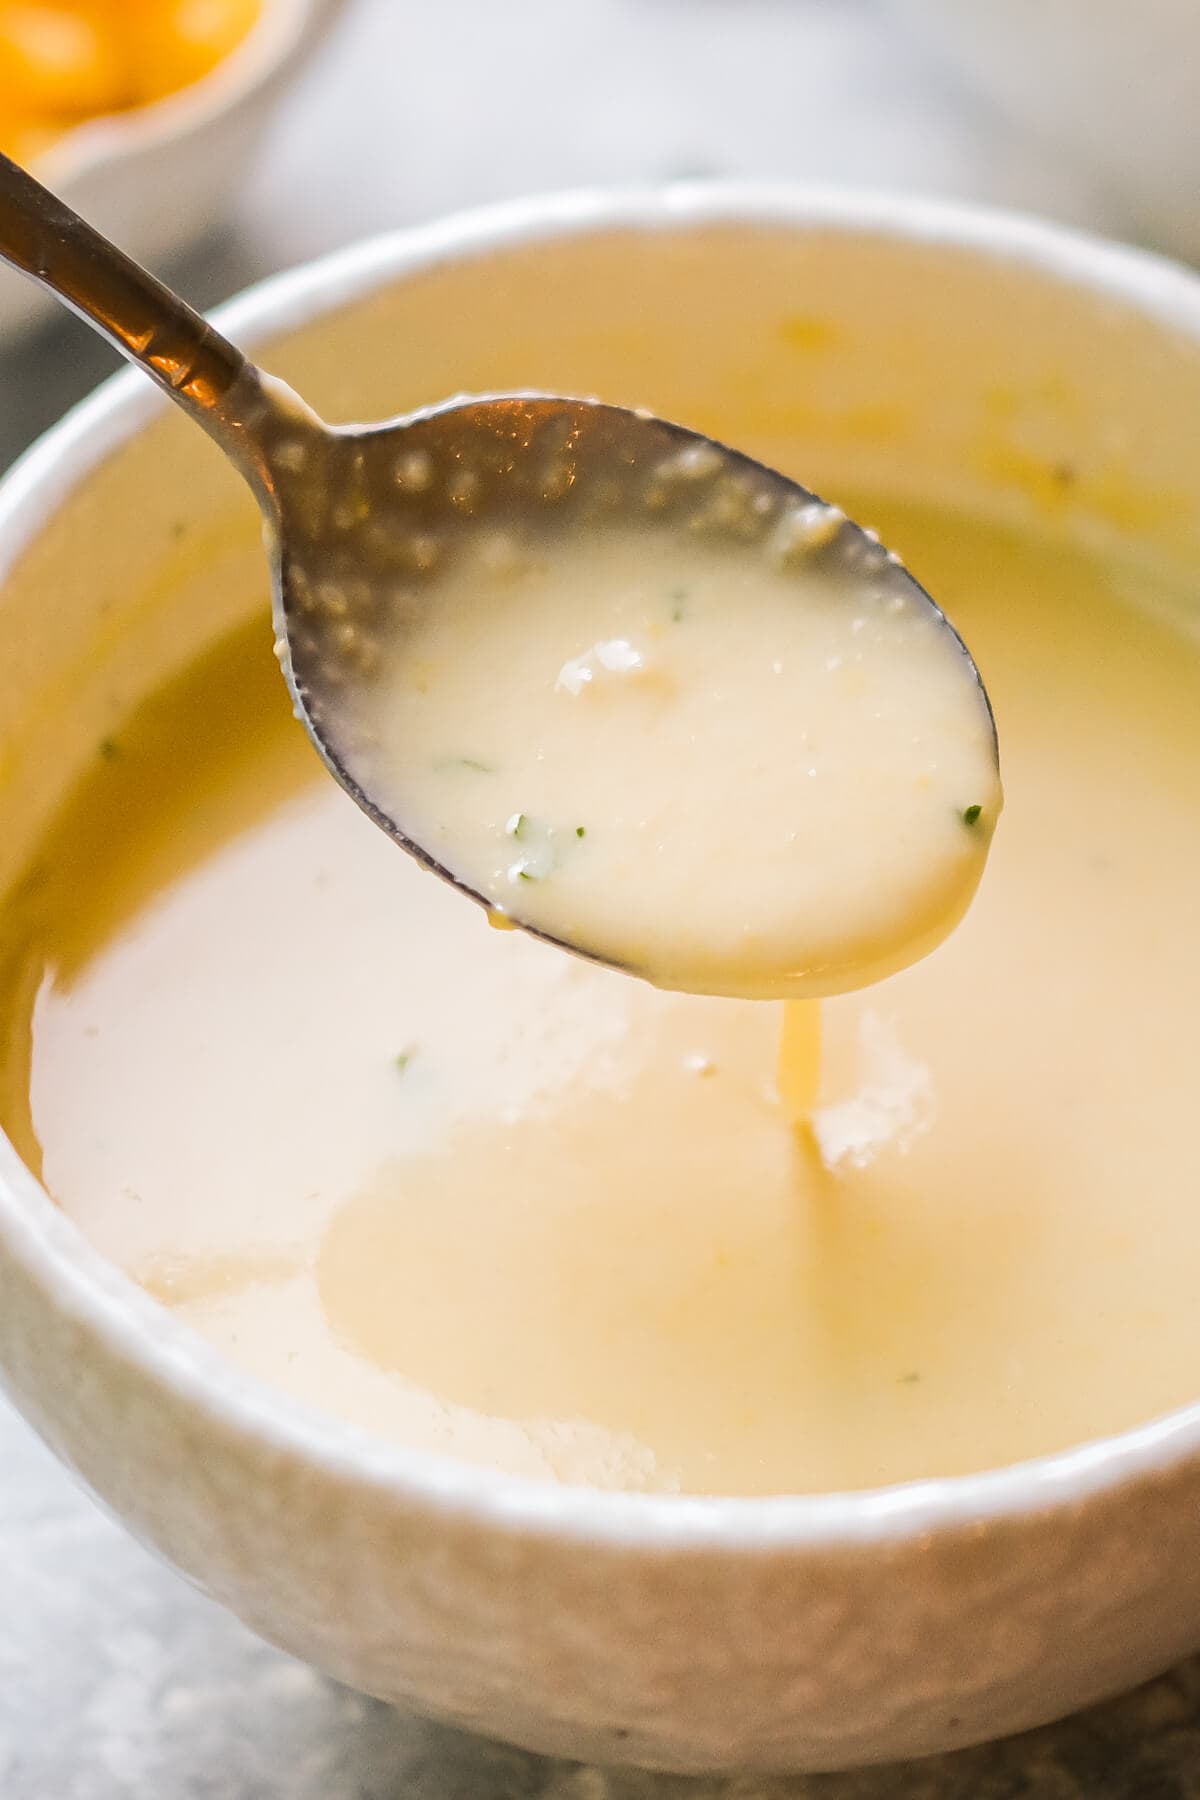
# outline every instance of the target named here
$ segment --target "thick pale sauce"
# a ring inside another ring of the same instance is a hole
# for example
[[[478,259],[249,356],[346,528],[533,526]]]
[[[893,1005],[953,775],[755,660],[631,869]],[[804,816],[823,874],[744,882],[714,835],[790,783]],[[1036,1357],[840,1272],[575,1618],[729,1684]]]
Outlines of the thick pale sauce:
[[[827,541],[841,529],[840,515],[820,506],[796,509],[761,543],[726,545],[702,534],[595,525],[521,546],[482,529],[459,553],[412,624],[383,642],[380,668],[367,685],[345,760],[361,785],[434,859],[502,913],[667,988],[750,997],[815,996],[866,985],[925,955],[958,922],[977,886],[1002,801],[991,718],[969,657],[932,608],[868,570],[829,563]]]
[[[1200,645],[1164,611],[1138,610],[1146,585],[1077,556],[958,519],[861,506],[945,603],[985,668],[1003,734],[1008,811],[975,905],[939,953],[877,988],[821,1005],[822,1063],[810,1138],[797,1138],[774,1089],[777,1007],[674,995],[570,959],[517,933],[492,933],[450,890],[416,870],[314,765],[260,636],[240,638],[131,723],[108,752],[9,912],[0,1113],[24,1153],[93,1241],[243,1367],[376,1431],[485,1463],[605,1485],[745,1493],[837,1489],[1000,1464],[1136,1422],[1195,1397],[1200,1380],[1200,1159],[1194,1100],[1200,991]]]

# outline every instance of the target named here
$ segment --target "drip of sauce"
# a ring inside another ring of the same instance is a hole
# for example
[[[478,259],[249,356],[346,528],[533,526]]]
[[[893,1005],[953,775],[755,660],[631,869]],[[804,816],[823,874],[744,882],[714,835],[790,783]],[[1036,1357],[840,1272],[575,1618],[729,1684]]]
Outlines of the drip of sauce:
[[[777,1063],[776,1085],[780,1103],[798,1132],[809,1127],[816,1100],[821,1070],[821,1024],[819,1003],[814,1001],[789,1001],[784,1004]]]

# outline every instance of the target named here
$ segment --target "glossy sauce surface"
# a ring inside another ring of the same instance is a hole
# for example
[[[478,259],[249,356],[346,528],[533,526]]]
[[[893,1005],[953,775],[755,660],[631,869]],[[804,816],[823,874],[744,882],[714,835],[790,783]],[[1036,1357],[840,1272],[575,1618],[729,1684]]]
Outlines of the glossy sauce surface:
[[[1139,607],[1143,584],[1076,555],[964,520],[858,503],[945,604],[986,669],[1004,746],[1008,810],[975,905],[938,954],[875,989],[821,1005],[822,1065],[811,1143],[798,1141],[774,1088],[778,1008],[664,993],[482,925],[477,913],[399,854],[320,771],[289,715],[265,633],[234,641],[108,744],[63,831],[47,844],[6,921],[4,1123],[58,1200],[100,1248],[245,1368],[375,1430],[470,1459],[600,1485],[750,1493],[837,1489],[1000,1464],[1130,1424],[1195,1397],[1200,1366],[1200,1151],[1193,1122],[1200,944],[1194,921],[1200,873],[1200,650],[1183,625]],[[219,689],[218,728],[199,728]]]
[[[759,538],[730,543],[699,531],[587,522],[526,540],[482,524],[393,628],[376,630],[377,667],[345,688],[344,758],[361,788],[434,860],[500,913],[672,990],[753,998],[813,997],[867,985],[928,954],[958,922],[977,886],[1002,803],[992,720],[973,663],[940,616],[908,582],[897,582],[877,546],[874,567],[853,552],[866,547],[835,509],[814,503],[792,507]],[[715,509],[723,479],[674,474],[674,486],[716,488],[705,504]]]

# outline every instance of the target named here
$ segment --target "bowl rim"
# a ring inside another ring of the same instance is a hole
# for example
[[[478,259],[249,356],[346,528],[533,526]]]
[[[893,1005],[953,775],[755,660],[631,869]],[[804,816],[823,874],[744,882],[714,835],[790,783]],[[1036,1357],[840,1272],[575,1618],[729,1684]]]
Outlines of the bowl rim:
[[[106,1259],[58,1207],[0,1132],[0,1242],[59,1313],[102,1340],[108,1353],[244,1444],[304,1465],[342,1487],[368,1488],[396,1503],[458,1516],[484,1529],[649,1553],[800,1554],[876,1545],[1080,1503],[1200,1453],[1200,1400],[1127,1430],[999,1468],[861,1490],[795,1495],[735,1496],[609,1491],[509,1473],[376,1437],[241,1371]],[[1017,213],[876,191],[723,181],[679,183],[644,189],[591,189],[506,202],[370,238],[259,282],[214,312],[216,325],[249,346],[310,324],[397,281],[449,262],[469,262],[509,248],[610,230],[670,231],[736,225],[884,240],[991,259],[1110,299],[1200,342],[1200,277],[1157,255]],[[0,582],[74,488],[169,403],[132,368],[109,378],[29,448],[0,482]]]
[[[89,116],[54,139],[33,167],[39,178],[69,194],[80,180],[189,136],[235,110],[262,89],[280,79],[306,48],[331,22],[346,0],[262,0],[260,13],[246,34],[204,77],[139,106]]]

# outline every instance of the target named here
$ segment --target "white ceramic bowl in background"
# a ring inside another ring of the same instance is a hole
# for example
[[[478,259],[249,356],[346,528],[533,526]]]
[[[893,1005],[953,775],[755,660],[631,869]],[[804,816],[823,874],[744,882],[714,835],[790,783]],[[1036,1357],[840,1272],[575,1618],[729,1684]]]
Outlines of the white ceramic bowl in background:
[[[37,163],[33,173],[140,261],[156,265],[180,252],[218,222],[281,92],[318,42],[344,0],[263,0],[262,13],[249,35],[203,80],[146,106],[89,120],[62,136]],[[58,303],[13,271],[0,268],[0,341],[10,340],[58,313]]]
[[[17,1405],[115,1515],[266,1637],[362,1689],[548,1752],[674,1768],[834,1768],[961,1745],[1043,1721],[1152,1674],[1200,1643],[1200,1406],[1107,1440],[996,1472],[853,1494],[747,1499],[614,1494],[511,1477],[374,1440],[262,1387],[232,1367],[96,1253],[0,1139],[0,1364]],[[381,416],[464,389],[528,385],[594,391],[727,432],[836,495],[850,482],[936,496],[1020,518],[1054,510],[1065,532],[1200,568],[1200,282],[1156,260],[1019,219],[909,201],[734,187],[533,202],[364,245],[266,284],[225,309],[221,322],[334,418]],[[117,378],[33,449],[0,489],[0,891],[19,873],[51,809],[123,711],[238,619],[268,612],[255,509],[212,445],[133,374]],[[795,375],[763,379],[764,357],[786,333]],[[431,308],[440,325],[432,341],[415,332]]]
[[[1197,203],[1200,162],[1200,11],[1193,0],[967,0],[887,0],[893,10],[972,85],[1017,124],[1030,129],[1077,167],[1101,179],[1141,237],[1194,258],[1200,257],[1200,208]]]

